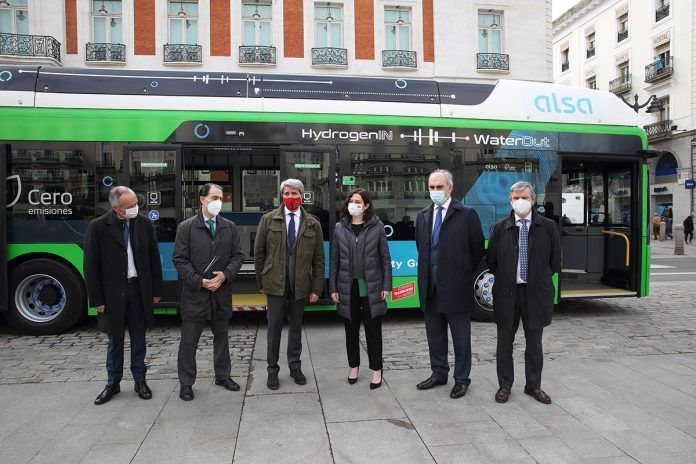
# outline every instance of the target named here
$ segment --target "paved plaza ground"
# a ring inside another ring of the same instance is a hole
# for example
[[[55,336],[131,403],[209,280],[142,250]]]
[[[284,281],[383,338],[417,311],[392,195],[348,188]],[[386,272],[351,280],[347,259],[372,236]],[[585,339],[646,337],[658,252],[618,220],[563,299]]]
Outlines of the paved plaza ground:
[[[196,400],[187,403],[179,400],[176,364],[179,330],[176,318],[161,319],[148,338],[148,381],[155,395],[151,401],[138,400],[127,372],[121,393],[103,407],[91,404],[104,385],[105,336],[98,332],[93,320],[61,336],[21,337],[0,326],[0,463],[46,462],[241,463],[548,463],[696,463],[696,285],[692,282],[653,282],[650,298],[582,301],[561,304],[544,336],[545,364],[542,386],[553,399],[553,405],[542,405],[523,393],[523,332],[516,341],[517,381],[508,404],[495,404],[495,326],[476,322],[472,328],[473,367],[471,388],[462,400],[449,399],[450,385],[420,392],[414,386],[429,375],[426,336],[419,312],[393,312],[384,322],[384,387],[370,392],[366,355],[358,384],[348,385],[343,326],[335,314],[307,314],[304,335],[303,368],[309,380],[305,387],[295,385],[282,364],[280,390],[271,393],[266,387],[264,315],[233,317],[231,336],[234,378],[242,385],[242,392],[231,393],[213,384],[211,334],[203,334],[199,351],[199,380],[194,386]],[[655,262],[671,255],[670,243],[654,243]]]

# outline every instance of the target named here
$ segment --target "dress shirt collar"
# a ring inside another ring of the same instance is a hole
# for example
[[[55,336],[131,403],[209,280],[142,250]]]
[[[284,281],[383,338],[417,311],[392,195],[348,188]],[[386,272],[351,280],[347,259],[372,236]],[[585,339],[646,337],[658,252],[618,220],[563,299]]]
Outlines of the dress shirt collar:
[[[290,213],[293,213],[297,219],[298,218],[300,217],[300,209],[299,207],[294,211],[289,210],[286,205],[285,207],[284,205],[284,213],[286,217],[287,218]]]
[[[515,224],[519,224],[522,219],[526,219],[529,224],[531,224],[532,219],[532,215],[530,211],[530,214],[525,218],[523,218],[516,213],[514,213],[515,217]]]
[[[443,212],[446,212],[448,209],[451,203],[452,199],[451,195],[442,206],[441,204],[442,209],[443,207]],[[434,211],[437,212],[437,208],[440,207],[436,204],[434,204]]]

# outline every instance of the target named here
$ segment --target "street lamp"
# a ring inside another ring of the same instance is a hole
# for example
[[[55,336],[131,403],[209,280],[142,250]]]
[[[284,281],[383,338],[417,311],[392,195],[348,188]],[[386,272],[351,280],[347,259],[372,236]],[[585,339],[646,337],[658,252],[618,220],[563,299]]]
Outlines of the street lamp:
[[[621,95],[619,95],[622,101],[630,107],[637,113],[642,108],[650,104],[646,110],[646,113],[656,113],[662,111],[664,108],[661,101],[660,101],[655,94],[651,95],[642,105],[638,103],[639,98],[638,94],[634,94],[634,103],[632,104]]]

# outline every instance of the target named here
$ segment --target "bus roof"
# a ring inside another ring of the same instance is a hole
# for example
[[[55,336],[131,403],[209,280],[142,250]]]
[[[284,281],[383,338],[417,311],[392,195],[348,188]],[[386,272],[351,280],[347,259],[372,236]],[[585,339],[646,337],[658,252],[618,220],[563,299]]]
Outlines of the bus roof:
[[[316,113],[400,115],[454,118],[631,126],[642,126],[638,115],[613,94],[603,91],[544,83],[509,80],[500,80],[493,84],[460,83],[408,78],[370,78],[337,76],[240,73],[95,69],[5,65],[0,68],[0,106],[13,107],[133,109],[288,112]]]

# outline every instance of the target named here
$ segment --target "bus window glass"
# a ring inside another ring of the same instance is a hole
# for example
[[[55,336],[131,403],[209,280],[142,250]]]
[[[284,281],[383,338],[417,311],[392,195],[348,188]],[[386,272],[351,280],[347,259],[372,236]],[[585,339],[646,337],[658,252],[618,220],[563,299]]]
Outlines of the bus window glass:
[[[608,174],[608,181],[607,185],[608,195],[608,215],[609,223],[613,225],[626,226],[630,226],[631,222],[631,174],[629,170],[613,172]]]
[[[332,194],[329,176],[336,175],[330,172],[329,167],[331,153],[317,152],[287,151],[285,157],[287,178],[295,178],[303,182],[305,190],[302,201],[302,205],[305,210],[316,217],[321,223],[324,240],[329,240],[329,208],[332,198]]]
[[[123,144],[119,143],[98,143],[96,157],[96,185],[97,193],[96,216],[100,216],[111,210],[108,195],[111,188],[122,183],[121,178],[123,170]]]
[[[572,172],[570,173],[564,173],[562,177],[562,212],[561,225],[585,225],[585,174],[582,172]]]
[[[278,192],[278,187],[280,184],[280,171],[277,169],[242,169],[242,212],[266,212],[278,207],[280,203],[280,198]]]
[[[604,175],[601,173],[594,173],[590,175],[590,194],[591,198],[590,205],[590,225],[600,225],[605,224],[606,220],[604,186]]]

